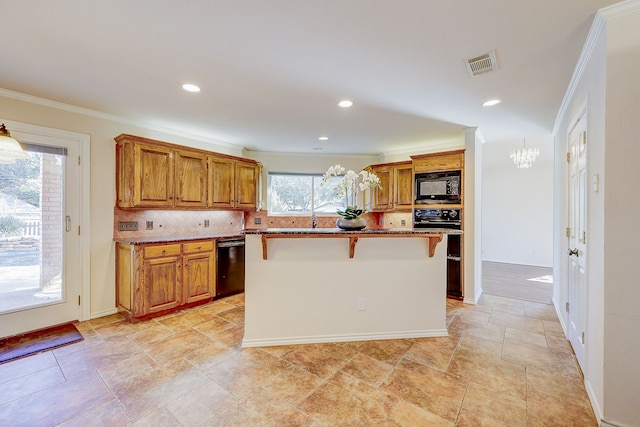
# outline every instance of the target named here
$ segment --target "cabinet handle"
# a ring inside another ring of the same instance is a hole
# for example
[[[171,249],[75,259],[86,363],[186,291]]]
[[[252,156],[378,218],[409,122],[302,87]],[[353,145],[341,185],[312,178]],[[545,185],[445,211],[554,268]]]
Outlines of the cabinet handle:
[[[166,254],[166,250],[162,250],[162,253],[163,255]]]

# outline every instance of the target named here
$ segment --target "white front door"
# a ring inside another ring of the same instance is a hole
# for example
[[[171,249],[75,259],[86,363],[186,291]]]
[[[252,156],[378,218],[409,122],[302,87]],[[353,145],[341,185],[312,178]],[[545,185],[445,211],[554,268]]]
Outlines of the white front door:
[[[587,328],[586,306],[587,302],[587,257],[586,234],[587,226],[586,219],[588,186],[587,163],[587,114],[583,113],[570,131],[568,140],[569,148],[569,212],[568,257],[568,336],[579,364],[584,370],[585,364],[585,336]]]
[[[88,154],[88,136],[6,121],[6,125],[14,138],[21,142],[32,158],[18,161],[14,164],[0,164],[0,338],[76,320],[84,320],[86,308],[82,303],[83,294],[88,298],[85,286],[81,286],[88,276],[87,256],[88,241],[82,234],[81,224],[89,224],[82,218],[88,214],[82,195],[88,184],[82,160],[83,155]]]

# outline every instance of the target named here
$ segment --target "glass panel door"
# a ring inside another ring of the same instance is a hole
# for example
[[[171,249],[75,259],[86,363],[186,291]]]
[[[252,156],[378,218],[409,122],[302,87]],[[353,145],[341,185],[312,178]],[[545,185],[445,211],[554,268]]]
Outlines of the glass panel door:
[[[62,286],[63,282],[63,211],[64,155],[35,152],[31,152],[29,159],[20,159],[12,164],[0,164],[0,313],[4,313],[28,309],[37,306],[59,303],[63,298]]]

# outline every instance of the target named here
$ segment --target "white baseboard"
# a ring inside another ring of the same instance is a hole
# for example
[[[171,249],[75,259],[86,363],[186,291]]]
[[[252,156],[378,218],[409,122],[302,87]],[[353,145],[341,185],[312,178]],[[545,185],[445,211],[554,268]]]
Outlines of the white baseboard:
[[[435,330],[415,331],[395,333],[376,333],[366,334],[344,335],[312,336],[308,336],[284,338],[243,340],[242,348],[253,347],[260,347],[320,343],[343,342],[380,340],[415,338],[425,338],[449,336],[446,329],[441,330]]]
[[[90,318],[91,319],[93,319],[110,315],[115,314],[117,314],[117,308],[112,308],[114,309],[104,310],[105,311],[91,313]]]

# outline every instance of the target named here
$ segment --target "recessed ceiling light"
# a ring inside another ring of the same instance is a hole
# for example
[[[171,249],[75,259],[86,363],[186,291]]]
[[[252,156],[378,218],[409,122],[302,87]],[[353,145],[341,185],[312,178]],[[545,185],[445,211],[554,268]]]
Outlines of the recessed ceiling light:
[[[330,138],[326,136],[320,136],[318,139],[318,140],[322,141],[326,141]]]
[[[183,90],[190,92],[194,92],[195,93],[200,92],[200,87],[199,87],[196,85],[188,83],[182,85]]]
[[[346,100],[341,100],[338,104],[339,107],[344,108],[348,108],[352,106],[353,106],[353,102],[350,100],[344,99]]]
[[[497,99],[493,99],[487,101],[482,104],[484,107],[488,107],[497,105],[497,104],[501,103],[501,100]]]

